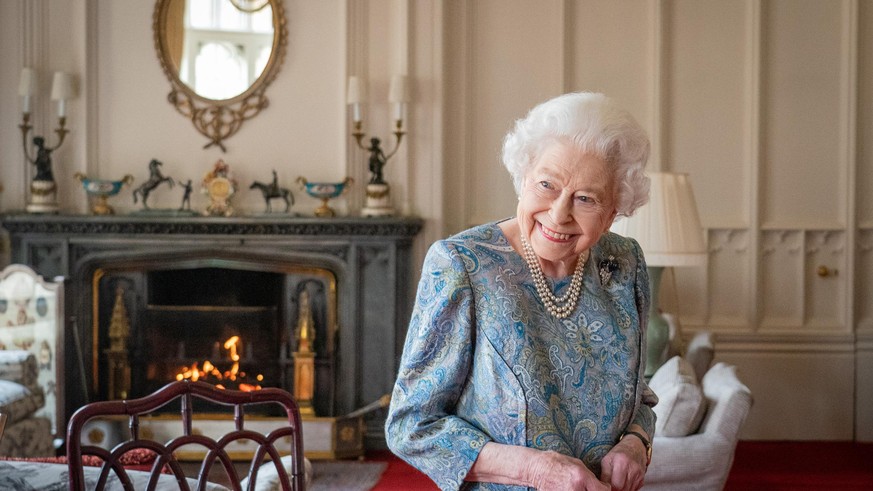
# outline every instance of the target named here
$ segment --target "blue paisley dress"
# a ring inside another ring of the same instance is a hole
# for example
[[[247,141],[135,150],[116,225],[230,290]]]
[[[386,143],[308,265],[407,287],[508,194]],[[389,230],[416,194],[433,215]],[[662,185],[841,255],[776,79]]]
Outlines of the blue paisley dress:
[[[524,258],[514,251],[497,223],[488,223],[435,243],[427,254],[386,424],[386,438],[393,452],[429,476],[442,489],[525,489],[521,487],[463,481],[482,447],[489,441],[555,451],[579,458],[599,476],[601,460],[629,425],[636,422],[653,435],[655,417],[651,408],[658,400],[644,382],[645,329],[649,300],[649,287],[643,255],[636,241],[607,232],[592,249],[585,268],[583,290],[577,310],[563,321],[552,316],[540,301]],[[558,296],[569,287],[569,278],[550,283]]]

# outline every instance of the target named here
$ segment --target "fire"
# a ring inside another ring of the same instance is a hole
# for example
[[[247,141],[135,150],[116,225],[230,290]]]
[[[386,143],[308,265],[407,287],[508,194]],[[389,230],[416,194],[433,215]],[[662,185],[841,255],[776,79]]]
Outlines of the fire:
[[[241,345],[239,336],[233,336],[223,343],[223,348],[229,352],[228,356],[232,363],[231,367],[227,371],[222,371],[208,360],[203,361],[202,366],[198,366],[198,362],[194,362],[190,367],[182,367],[175,377],[179,381],[188,379],[194,381],[203,380],[209,382],[216,380],[215,385],[221,389],[225,389],[225,383],[229,382],[233,382],[237,390],[248,392],[262,389],[261,385],[257,383],[248,383],[243,381],[246,377],[246,373],[240,370],[239,365],[240,357],[238,353],[238,346]],[[258,382],[263,382],[263,374],[258,374],[256,378]]]

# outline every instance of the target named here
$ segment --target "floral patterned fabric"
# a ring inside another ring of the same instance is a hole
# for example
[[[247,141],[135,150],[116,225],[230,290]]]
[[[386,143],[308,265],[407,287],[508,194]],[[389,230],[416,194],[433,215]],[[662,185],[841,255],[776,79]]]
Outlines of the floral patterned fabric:
[[[645,329],[649,300],[648,278],[641,250],[635,241],[607,232],[593,248],[584,270],[583,293],[576,311],[564,321],[551,316],[541,302],[524,259],[514,251],[495,222],[474,228],[433,245],[427,255],[386,425],[386,436],[392,451],[428,475],[443,489],[459,489],[483,445],[490,441],[555,451],[579,458],[597,474],[601,460],[631,423],[638,423],[651,435],[654,429],[653,406],[658,400],[644,382]],[[491,483],[465,483],[469,489],[520,489]],[[570,286],[568,278],[550,284],[559,296]]]
[[[16,382],[27,387],[36,387],[38,383],[37,379],[38,375],[38,368],[35,356],[28,351],[20,350],[4,350],[0,349],[0,379],[12,381]]]
[[[7,424],[11,424],[29,417],[38,409],[44,405],[45,401],[41,388],[37,387],[31,390],[18,383],[5,380],[0,380],[0,413],[6,414],[8,418]]]
[[[6,427],[0,440],[0,456],[19,457],[50,456],[54,454],[51,423],[49,419],[36,416],[36,412],[45,405],[45,395],[37,380],[37,360],[31,352],[20,350],[10,351],[0,351],[0,411],[8,416]]]
[[[51,422],[45,417],[31,417],[12,424],[7,424],[0,441],[0,455],[7,457],[43,457],[55,455],[55,450],[52,445]],[[0,490],[16,488],[5,488],[0,484]]]

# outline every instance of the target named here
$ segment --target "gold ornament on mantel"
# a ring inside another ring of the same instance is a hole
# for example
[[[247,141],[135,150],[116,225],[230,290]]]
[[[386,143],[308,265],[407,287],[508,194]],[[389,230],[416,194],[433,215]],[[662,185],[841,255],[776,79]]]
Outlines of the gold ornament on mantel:
[[[299,302],[298,321],[296,331],[297,350],[294,354],[294,396],[298,403],[302,416],[315,416],[312,404],[315,387],[315,371],[314,360],[315,354],[313,350],[316,332],[310,304],[309,293],[304,289],[299,296]]]
[[[108,394],[110,399],[125,399],[129,396],[131,380],[128,347],[128,341],[130,337],[130,326],[129,317],[124,302],[124,289],[120,287],[116,289],[116,296],[111,317],[109,330],[110,348],[104,351],[108,361],[109,369]]]

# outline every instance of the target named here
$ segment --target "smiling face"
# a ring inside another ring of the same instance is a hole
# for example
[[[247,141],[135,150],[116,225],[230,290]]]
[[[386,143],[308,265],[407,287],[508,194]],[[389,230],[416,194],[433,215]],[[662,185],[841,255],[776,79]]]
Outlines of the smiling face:
[[[571,274],[578,256],[595,244],[611,225],[616,215],[614,185],[609,165],[605,160],[582,152],[569,143],[559,141],[548,146],[525,176],[517,211],[517,217],[520,235],[527,238],[547,275],[555,277]]]

